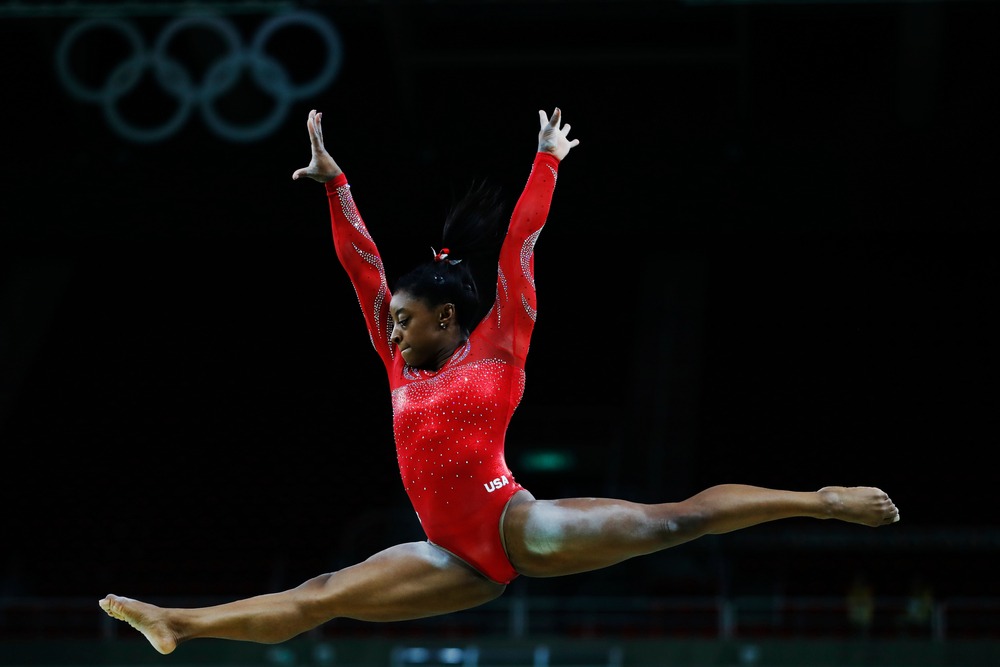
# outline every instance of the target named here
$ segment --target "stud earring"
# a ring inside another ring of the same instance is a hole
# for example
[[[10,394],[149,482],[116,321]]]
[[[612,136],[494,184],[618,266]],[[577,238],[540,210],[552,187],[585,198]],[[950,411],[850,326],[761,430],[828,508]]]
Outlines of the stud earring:
[[[439,326],[443,330],[447,328],[447,324],[443,322],[441,322]]]

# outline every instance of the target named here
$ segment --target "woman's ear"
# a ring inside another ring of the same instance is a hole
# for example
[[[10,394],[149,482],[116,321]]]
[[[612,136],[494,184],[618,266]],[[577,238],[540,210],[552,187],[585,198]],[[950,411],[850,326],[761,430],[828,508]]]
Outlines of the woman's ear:
[[[439,306],[437,309],[439,324],[443,330],[452,324],[457,323],[455,306],[451,303],[446,303]]]

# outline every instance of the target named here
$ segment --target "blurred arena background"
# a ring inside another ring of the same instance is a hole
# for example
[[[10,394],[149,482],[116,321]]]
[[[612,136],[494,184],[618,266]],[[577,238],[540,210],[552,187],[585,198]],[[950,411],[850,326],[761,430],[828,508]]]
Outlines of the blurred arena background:
[[[261,1],[255,2],[0,2],[3,151],[0,206],[0,442],[3,446],[0,570],[0,664],[352,664],[859,665],[1000,665],[1000,542],[991,451],[998,442],[996,221],[1000,4],[993,2],[807,2],[592,0]],[[327,145],[350,177],[358,206],[381,248],[391,277],[429,253],[446,206],[477,177],[491,177],[516,198],[536,147],[537,111],[559,105],[581,143],[565,165],[536,259],[540,309],[523,401],[508,437],[507,462],[536,497],[615,496],[646,502],[673,500],[722,481],[811,490],[827,484],[878,485],[894,497],[903,521],[883,530],[793,520],[708,539],[602,571],[559,580],[517,579],[502,598],[480,609],[426,621],[377,625],[338,620],[284,646],[188,645],[165,659],[96,606],[109,591],[164,603],[194,604],[277,590],[358,561],[389,544],[422,538],[395,469],[387,389],[348,282],[333,253],[323,188],[289,177],[309,160],[306,113],[323,110]]]

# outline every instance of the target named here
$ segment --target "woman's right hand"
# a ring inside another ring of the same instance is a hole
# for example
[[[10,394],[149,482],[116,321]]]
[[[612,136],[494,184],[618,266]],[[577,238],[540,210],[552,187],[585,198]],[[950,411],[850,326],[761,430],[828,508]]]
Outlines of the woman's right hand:
[[[569,124],[561,126],[561,109],[556,106],[550,119],[543,110],[538,110],[541,127],[538,138],[538,152],[546,152],[551,154],[561,161],[567,155],[571,149],[579,144],[579,139],[568,140],[567,135],[571,128]]]
[[[324,183],[343,173],[340,168],[325,148],[322,127],[322,114],[312,109],[308,115],[307,126],[309,132],[312,154],[310,162],[307,167],[301,168],[295,171],[292,176],[293,180],[297,180],[303,176],[319,182]]]

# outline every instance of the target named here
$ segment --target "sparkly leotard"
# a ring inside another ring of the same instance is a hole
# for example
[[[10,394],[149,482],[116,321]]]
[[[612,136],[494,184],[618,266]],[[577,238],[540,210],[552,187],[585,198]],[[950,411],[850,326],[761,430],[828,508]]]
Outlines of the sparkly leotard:
[[[508,501],[522,487],[515,479],[504,459],[505,433],[524,391],[524,366],[536,313],[533,261],[533,248],[548,215],[559,164],[554,155],[537,153],[526,185],[515,206],[499,256],[495,304],[464,345],[436,372],[407,367],[390,340],[392,321],[389,311],[390,293],[380,255],[356,207],[344,174],[326,183],[335,249],[353,284],[364,315],[371,341],[388,371],[392,400],[394,437],[400,473],[405,490],[429,540],[466,561],[492,580],[507,584],[518,575],[507,558],[500,539],[500,519]]]

